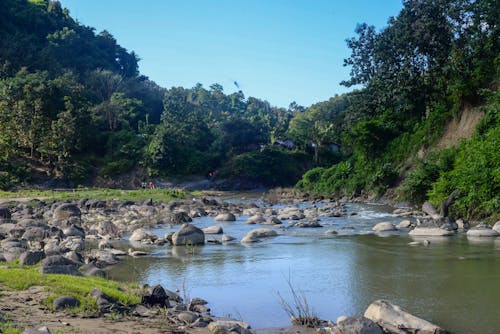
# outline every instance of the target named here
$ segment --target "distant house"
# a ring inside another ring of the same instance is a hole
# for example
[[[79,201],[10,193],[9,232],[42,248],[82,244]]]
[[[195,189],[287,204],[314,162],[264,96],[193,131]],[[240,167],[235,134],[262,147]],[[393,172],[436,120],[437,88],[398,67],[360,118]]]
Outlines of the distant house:
[[[284,140],[278,140],[273,143],[273,146],[276,146],[284,148],[289,149],[291,150],[296,148],[296,146],[294,142],[288,139]]]

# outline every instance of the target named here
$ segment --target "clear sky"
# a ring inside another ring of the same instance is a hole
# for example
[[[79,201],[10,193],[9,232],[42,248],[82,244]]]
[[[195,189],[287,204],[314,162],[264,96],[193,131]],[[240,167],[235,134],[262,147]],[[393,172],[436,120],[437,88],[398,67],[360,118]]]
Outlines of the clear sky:
[[[343,66],[343,61],[350,53],[344,40],[355,35],[354,30],[357,23],[365,22],[380,29],[385,26],[389,17],[397,15],[402,7],[401,0],[140,0],[61,0],[62,5],[70,10],[71,15],[81,23],[96,28],[96,33],[106,29],[115,37],[120,45],[130,51],[135,51],[140,57],[140,72],[167,89],[173,86],[193,87],[198,82],[207,87],[214,83],[220,83],[227,94],[237,90],[235,80],[246,97],[252,96],[267,100],[274,106],[287,107],[292,100],[305,107],[349,90],[338,83],[348,78],[349,69]]]

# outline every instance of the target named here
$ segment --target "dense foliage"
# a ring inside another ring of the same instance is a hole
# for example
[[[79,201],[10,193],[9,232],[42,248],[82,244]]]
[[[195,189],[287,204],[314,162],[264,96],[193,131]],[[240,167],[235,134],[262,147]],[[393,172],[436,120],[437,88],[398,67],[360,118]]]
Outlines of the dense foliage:
[[[419,204],[430,198],[437,204],[457,188],[460,195],[451,208],[455,214],[466,216],[488,215],[499,211],[500,192],[498,144],[499,129],[496,122],[499,107],[498,94],[500,55],[498,20],[500,16],[500,9],[496,1],[445,0],[405,0],[398,16],[389,19],[387,27],[378,32],[371,26],[360,24],[356,29],[357,37],[346,41],[353,53],[344,63],[351,68],[351,78],[342,83],[347,86],[355,86],[359,90],[316,105],[291,120],[289,131],[300,138],[309,138],[312,128],[325,130],[315,131],[315,135],[326,134],[330,140],[338,140],[342,147],[343,161],[328,168],[317,168],[307,172],[297,186],[301,190],[342,195],[383,194],[388,187],[399,185],[399,197]],[[454,117],[459,117],[464,105],[473,109],[486,111],[486,116],[475,136],[453,148],[437,152],[432,146],[441,136],[446,125]],[[310,125],[303,126],[305,120],[313,120]]]
[[[257,149],[283,136],[294,111],[301,108],[293,103],[293,109],[275,108],[265,101],[250,97],[246,99],[242,92],[226,95],[217,83],[206,89],[199,84],[191,89],[181,88],[164,89],[138,73],[138,55],[121,47],[109,32],[105,31],[96,34],[93,28],[84,26],[72,19],[58,1],[40,0],[4,0],[0,5],[0,188],[7,188],[43,174],[50,179],[57,179],[74,184],[90,182],[97,176],[108,178],[134,170],[145,170],[154,176],[178,176],[196,174],[204,175],[219,168],[233,157]],[[300,177],[296,175],[294,179],[286,182],[294,182]]]

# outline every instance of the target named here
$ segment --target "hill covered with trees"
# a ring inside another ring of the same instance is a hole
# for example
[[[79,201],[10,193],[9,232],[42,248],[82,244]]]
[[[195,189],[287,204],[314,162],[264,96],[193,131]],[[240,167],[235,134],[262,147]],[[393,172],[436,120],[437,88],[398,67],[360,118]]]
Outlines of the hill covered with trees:
[[[496,0],[404,0],[401,12],[379,31],[367,24],[358,24],[356,37],[346,40],[352,54],[344,63],[351,68],[351,75],[343,83],[354,91],[305,108],[292,103],[288,109],[273,107],[268,102],[239,93],[225,94],[221,85],[162,88],[138,72],[138,55],[121,47],[108,31],[99,32],[76,22],[57,0],[3,0],[0,6],[0,188],[10,188],[44,179],[56,184],[89,184],[99,178],[112,179],[132,171],[144,177],[176,177],[207,174],[218,169],[220,177],[246,179],[269,186],[296,184],[301,191],[332,195],[378,196],[387,195],[416,203],[428,200],[438,203],[456,189],[460,194],[451,208],[453,213],[465,217],[490,216],[500,212],[499,45],[499,8]],[[468,112],[480,114],[481,120],[472,138],[442,146],[438,145],[450,123]]]

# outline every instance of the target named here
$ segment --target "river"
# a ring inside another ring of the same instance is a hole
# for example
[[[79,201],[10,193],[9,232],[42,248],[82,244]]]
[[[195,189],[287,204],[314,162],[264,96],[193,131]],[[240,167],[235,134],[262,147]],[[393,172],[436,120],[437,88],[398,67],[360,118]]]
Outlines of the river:
[[[363,204],[348,204],[348,212],[358,215],[335,218],[322,217],[323,228],[279,228],[279,236],[252,245],[243,245],[237,241],[226,245],[209,245],[193,247],[151,247],[151,256],[126,259],[110,271],[110,278],[146,283],[151,285],[160,284],[169,289],[179,289],[181,295],[207,299],[214,315],[244,319],[255,328],[266,328],[290,325],[290,319],[281,306],[278,292],[286,301],[293,301],[287,281],[307,299],[308,304],[320,318],[335,321],[338,316],[362,314],[369,304],[376,299],[385,299],[403,307],[411,313],[437,324],[454,333],[500,333],[500,238],[469,239],[463,235],[438,239],[430,239],[430,245],[413,247],[407,244],[414,240],[404,231],[378,235],[371,232],[371,227],[381,221],[399,222],[403,219],[393,216],[388,207]],[[250,230],[260,226],[244,224],[248,216],[239,216],[236,222],[215,222],[212,217],[196,218],[193,223],[200,228],[219,224],[225,233],[240,239]],[[154,231],[159,237],[179,227],[161,228]],[[338,235],[324,235],[326,229],[338,230]]]

